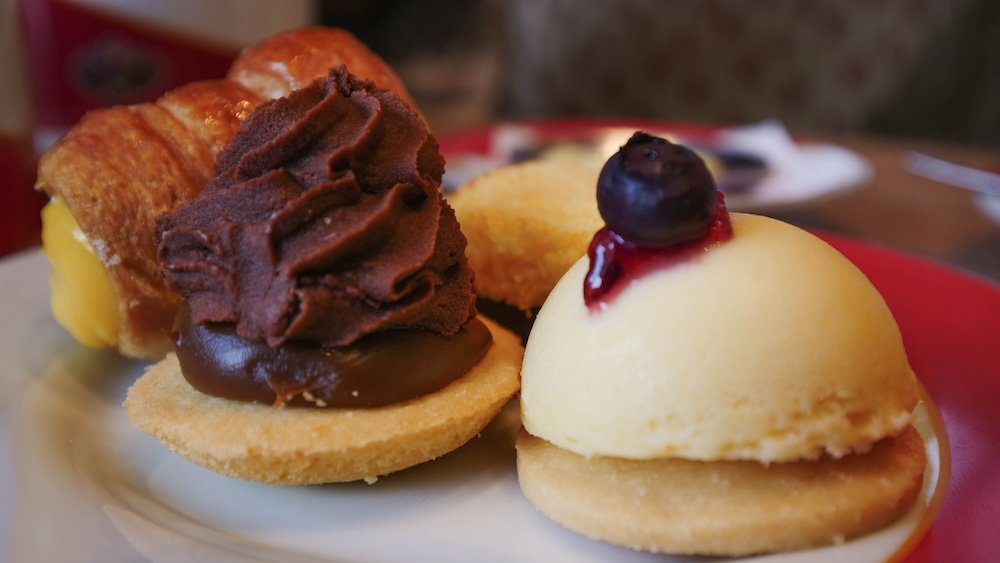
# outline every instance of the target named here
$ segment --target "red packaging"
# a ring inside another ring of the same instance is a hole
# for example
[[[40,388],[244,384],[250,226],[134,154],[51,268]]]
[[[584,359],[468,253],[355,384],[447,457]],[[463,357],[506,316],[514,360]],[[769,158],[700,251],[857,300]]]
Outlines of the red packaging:
[[[168,91],[193,81],[223,77],[235,55],[244,47],[281,30],[309,23],[313,13],[312,0],[287,0],[279,3],[263,0],[79,0],[0,0],[0,74],[6,82],[0,90],[0,256],[39,241],[41,196],[33,192],[37,154],[44,151],[88,111],[95,108],[152,101]]]
[[[118,10],[92,3],[63,0],[21,0],[21,8],[28,49],[27,55],[31,70],[30,75],[38,127],[52,137],[74,124],[88,110],[112,105],[131,104],[154,100],[165,92],[191,81],[222,77],[240,48],[211,42],[172,28],[158,27]]]
[[[36,162],[32,139],[33,118],[28,88],[27,71],[24,58],[24,48],[16,14],[16,3],[12,0],[0,0],[0,72],[5,84],[0,89],[0,257],[38,242],[40,222],[38,214],[43,200],[33,189]]]

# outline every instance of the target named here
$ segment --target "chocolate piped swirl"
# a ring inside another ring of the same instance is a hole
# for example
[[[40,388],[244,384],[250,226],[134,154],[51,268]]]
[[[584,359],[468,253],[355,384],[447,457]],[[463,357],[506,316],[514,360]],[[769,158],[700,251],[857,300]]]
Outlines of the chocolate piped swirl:
[[[330,347],[351,345],[370,333],[401,327],[425,329],[444,336],[453,335],[475,315],[473,277],[464,254],[466,242],[453,213],[438,190],[445,163],[422,119],[394,94],[358,80],[341,67],[332,71],[329,76],[283,98],[263,104],[249,116],[229,146],[217,157],[217,176],[197,199],[163,216],[158,223],[160,270],[169,288],[187,298],[193,323],[233,323],[239,337],[274,347],[296,340]]]

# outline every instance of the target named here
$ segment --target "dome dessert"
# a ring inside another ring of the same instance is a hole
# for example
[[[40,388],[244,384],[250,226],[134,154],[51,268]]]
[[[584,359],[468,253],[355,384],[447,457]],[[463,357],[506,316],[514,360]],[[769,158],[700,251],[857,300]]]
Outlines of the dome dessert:
[[[799,228],[765,217],[727,212],[724,201],[698,157],[688,149],[639,132],[603,167],[597,189],[598,205],[607,225],[595,235],[588,253],[563,276],[542,306],[528,339],[522,371],[521,409],[524,428],[517,444],[519,482],[527,498],[552,519],[587,536],[647,551],[693,554],[742,555],[835,543],[877,529],[901,515],[912,503],[921,485],[925,461],[922,440],[910,422],[920,395],[896,323],[880,294],[857,268],[826,243]]]

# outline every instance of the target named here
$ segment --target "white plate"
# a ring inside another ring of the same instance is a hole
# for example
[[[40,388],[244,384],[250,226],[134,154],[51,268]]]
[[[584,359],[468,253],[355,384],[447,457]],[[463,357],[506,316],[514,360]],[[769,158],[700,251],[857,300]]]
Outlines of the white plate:
[[[0,333],[0,494],[0,523],[6,532],[0,546],[11,563],[42,561],[81,562],[152,561],[287,561],[310,560],[359,561],[686,561],[691,559],[647,555],[585,539],[545,519],[522,497],[516,482],[512,442],[519,421],[513,404],[476,440],[441,459],[383,478],[372,486],[361,483],[305,487],[278,487],[239,481],[211,473],[181,459],[128,424],[120,405],[128,385],[140,374],[145,364],[79,347],[53,322],[48,311],[47,266],[42,255],[34,251],[0,262],[0,294],[4,312]],[[930,463],[921,497],[906,516],[884,530],[836,547],[758,558],[753,561],[871,561],[887,559],[917,527],[938,485],[940,466],[939,438],[924,411],[917,424],[924,437]]]

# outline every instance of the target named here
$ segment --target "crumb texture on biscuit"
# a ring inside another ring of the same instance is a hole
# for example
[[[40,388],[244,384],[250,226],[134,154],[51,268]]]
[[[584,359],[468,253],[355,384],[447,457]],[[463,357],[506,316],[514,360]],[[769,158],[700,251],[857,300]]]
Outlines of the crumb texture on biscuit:
[[[487,355],[466,375],[437,392],[396,405],[369,409],[339,409],[279,408],[212,397],[196,391],[185,381],[173,354],[153,366],[129,389],[124,405],[129,419],[141,430],[161,440],[169,448],[194,463],[232,477],[275,484],[311,484],[368,479],[397,471],[448,453],[474,437],[518,390],[522,349],[518,338],[485,319],[495,341]]]
[[[900,517],[912,504],[920,491],[926,459],[922,439],[916,430],[910,427],[898,437],[881,441],[865,454],[765,466],[753,461],[704,462],[676,459],[642,461],[603,457],[585,458],[521,431],[517,443],[518,480],[526,497],[546,516],[572,530],[591,538],[646,551],[666,553],[735,556],[800,549],[832,544],[876,530]]]
[[[449,198],[468,241],[466,252],[475,276],[479,296],[512,305],[526,311],[538,307],[568,268],[585,253],[593,235],[603,224],[595,200],[595,186],[602,162],[577,156],[548,158],[505,167],[475,178],[461,187]]]
[[[534,435],[582,455],[603,455],[634,459],[673,457],[704,460],[751,459],[766,463],[862,452],[884,437],[899,434],[909,423],[918,398],[918,385],[907,360],[900,332],[883,298],[859,270],[829,245],[803,230],[769,218],[733,213],[734,238],[694,259],[647,274],[627,287],[605,310],[589,312],[581,293],[588,260],[582,259],[560,281],[537,316],[528,341],[522,373],[521,405],[525,428]]]

